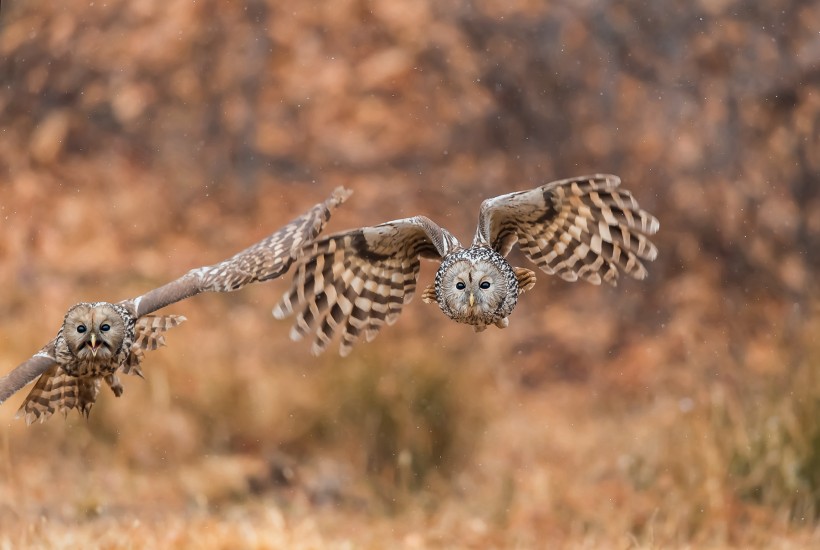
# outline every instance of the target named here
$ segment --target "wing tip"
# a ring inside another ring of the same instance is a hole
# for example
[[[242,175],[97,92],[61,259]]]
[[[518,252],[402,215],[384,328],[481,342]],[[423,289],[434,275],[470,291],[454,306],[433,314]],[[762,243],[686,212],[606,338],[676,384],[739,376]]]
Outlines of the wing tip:
[[[353,193],[353,191],[342,186],[337,186],[332,192],[331,196],[327,201],[330,207],[334,207],[338,206],[344,203]]]

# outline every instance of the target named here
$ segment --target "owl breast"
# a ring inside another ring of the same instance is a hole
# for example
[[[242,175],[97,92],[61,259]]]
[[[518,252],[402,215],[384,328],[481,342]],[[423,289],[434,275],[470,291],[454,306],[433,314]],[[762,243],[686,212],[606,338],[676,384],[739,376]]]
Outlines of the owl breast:
[[[446,256],[436,274],[435,283],[436,298],[440,308],[447,316],[456,321],[482,328],[491,324],[499,324],[511,313],[517,303],[518,285],[514,270],[502,256],[488,247],[481,246],[458,250]]]

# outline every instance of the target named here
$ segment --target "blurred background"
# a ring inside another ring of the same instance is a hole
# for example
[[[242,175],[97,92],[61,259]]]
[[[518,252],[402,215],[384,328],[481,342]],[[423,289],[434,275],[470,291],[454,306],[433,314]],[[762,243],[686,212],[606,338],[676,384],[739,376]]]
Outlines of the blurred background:
[[[144,381],[130,376],[120,400],[104,389],[88,421],[74,414],[28,428],[13,417],[28,388],[0,407],[0,546],[133,548],[406,547],[804,547],[820,543],[820,291],[820,3],[798,0],[755,3],[740,0],[584,2],[515,0],[151,1],[4,0],[0,12],[0,370],[6,373],[52,339],[73,302],[133,298],[198,266],[221,260],[269,234],[343,184],[356,192],[331,220],[329,232],[424,213],[469,242],[482,199],[584,173],[612,172],[662,224],[655,240],[660,252],[646,281],[623,280],[614,290],[542,275],[511,316],[509,329],[476,333],[415,298],[397,323],[344,359],[330,352],[317,359],[287,337],[290,325],[269,314],[290,277],[229,294],[205,294],[166,309],[190,320],[167,335],[169,346],[146,356]],[[426,263],[419,284],[429,284],[437,266]]]

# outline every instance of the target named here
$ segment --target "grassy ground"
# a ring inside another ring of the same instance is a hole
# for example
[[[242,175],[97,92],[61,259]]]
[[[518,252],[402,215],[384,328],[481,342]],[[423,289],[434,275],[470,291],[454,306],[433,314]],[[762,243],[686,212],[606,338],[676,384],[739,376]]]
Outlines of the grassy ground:
[[[5,405],[0,482],[0,543],[9,547],[190,548],[459,547],[469,548],[596,547],[763,547],[800,548],[817,544],[820,533],[815,525],[820,488],[816,476],[820,437],[814,422],[820,409],[820,381],[815,373],[817,318],[806,324],[797,341],[804,353],[785,378],[780,363],[794,357],[792,351],[776,341],[759,353],[755,380],[718,370],[710,380],[698,364],[713,351],[691,349],[692,362],[669,363],[669,349],[678,349],[673,327],[613,354],[605,352],[586,374],[561,372],[547,354],[527,347],[526,313],[517,312],[511,329],[478,335],[446,322],[439,313],[413,301],[401,322],[348,358],[309,358],[304,347],[283,339],[284,327],[265,316],[272,289],[260,286],[236,297],[211,296],[175,308],[192,319],[169,336],[169,346],[151,354],[146,380],[130,379],[121,400],[105,394],[87,422],[75,415],[28,428],[11,418],[22,394]]]

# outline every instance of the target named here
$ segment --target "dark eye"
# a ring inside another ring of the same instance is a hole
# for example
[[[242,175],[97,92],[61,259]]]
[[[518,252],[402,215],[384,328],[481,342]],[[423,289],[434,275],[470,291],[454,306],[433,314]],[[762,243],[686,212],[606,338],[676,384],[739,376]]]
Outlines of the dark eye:
[[[106,324],[101,325],[100,329],[104,332],[106,332],[110,330],[110,328],[111,328],[109,324],[105,323]]]
[[[466,287],[465,283],[461,281],[460,281],[455,284],[456,289],[461,290],[465,289]]]
[[[489,281],[484,281],[479,284],[481,289],[489,289],[491,285]]]
[[[81,324],[82,325],[78,325],[76,330],[77,330],[78,333],[82,333],[86,332],[87,329],[86,326]]]

